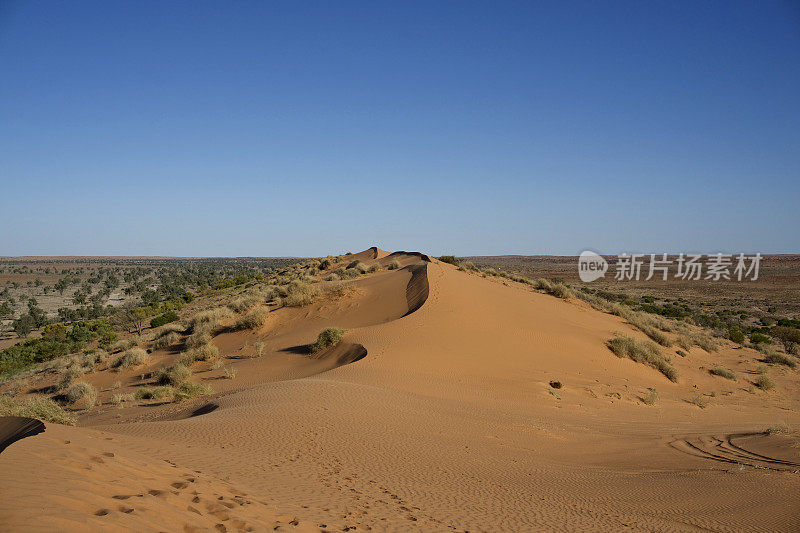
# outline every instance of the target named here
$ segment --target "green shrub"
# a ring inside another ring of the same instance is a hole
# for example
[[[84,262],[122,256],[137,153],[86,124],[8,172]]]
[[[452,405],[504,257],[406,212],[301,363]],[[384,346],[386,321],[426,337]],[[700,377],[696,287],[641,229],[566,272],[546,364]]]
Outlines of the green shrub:
[[[440,261],[451,264],[457,266],[459,265],[460,261],[459,259],[454,256],[450,255],[439,256],[438,258]]]
[[[745,341],[745,336],[743,332],[736,326],[729,327],[728,334],[729,338],[734,342],[741,344]]]
[[[32,396],[20,402],[10,397],[6,396],[0,395],[0,416],[15,416],[33,418],[38,419],[44,422],[50,422],[67,425],[75,425],[75,419],[66,413],[62,407],[53,401],[43,396]]]
[[[338,344],[344,336],[345,330],[340,328],[330,327],[323,330],[318,336],[316,341],[311,346],[311,351],[315,353],[319,352],[331,346]]]
[[[712,375],[716,375],[730,380],[737,381],[736,375],[732,371],[719,367],[715,367],[709,371]]]
[[[671,365],[669,359],[662,354],[658,346],[654,343],[650,341],[639,341],[630,337],[618,335],[609,341],[608,345],[612,352],[619,357],[628,358],[634,361],[648,365],[656,369],[673,382],[677,382],[678,376],[677,370]]]
[[[151,328],[157,328],[176,321],[180,319],[174,311],[168,311],[163,314],[152,319],[150,323]]]
[[[749,337],[752,344],[771,344],[772,340],[770,337],[764,334],[756,332],[752,332]]]
[[[770,335],[782,342],[787,353],[791,353],[800,342],[800,329],[783,324],[795,323],[787,321],[784,319],[780,319],[778,323],[782,325],[773,327],[770,331]]]

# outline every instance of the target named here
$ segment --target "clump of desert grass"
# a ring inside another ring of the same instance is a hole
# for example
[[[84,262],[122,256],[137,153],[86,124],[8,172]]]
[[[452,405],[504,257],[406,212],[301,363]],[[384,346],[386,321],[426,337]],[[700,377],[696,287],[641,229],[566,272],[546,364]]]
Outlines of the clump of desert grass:
[[[181,354],[178,358],[179,362],[184,365],[189,366],[196,361],[207,361],[219,357],[219,350],[215,345],[208,343],[197,347],[192,348]]]
[[[70,387],[75,381],[85,373],[83,368],[79,365],[75,363],[71,363],[62,373],[56,387],[57,391],[63,391]]]
[[[174,392],[173,400],[176,402],[182,402],[190,400],[194,398],[206,396],[213,394],[213,389],[208,385],[187,381],[180,385]]]
[[[342,339],[345,333],[345,329],[334,327],[329,327],[320,332],[315,342],[310,347],[312,353],[317,353],[329,347],[337,345]]]
[[[181,337],[177,332],[171,331],[160,336],[153,341],[152,348],[155,350],[164,349],[176,344],[180,341]]]
[[[753,384],[760,389],[766,391],[772,390],[776,387],[774,381],[767,376],[762,373],[756,380]]]
[[[643,403],[650,406],[655,405],[658,399],[658,391],[654,388],[650,387],[646,390],[649,391],[641,398]]]
[[[130,368],[142,365],[146,363],[149,357],[148,353],[144,349],[138,348],[131,348],[114,359],[109,366],[118,370]]]
[[[118,353],[133,348],[139,344],[139,340],[136,336],[132,338],[124,339],[120,340],[111,347],[110,350],[111,353]]]
[[[765,356],[764,362],[775,365],[776,364],[787,366],[791,368],[795,368],[796,364],[794,360],[787,356],[781,353],[777,352],[772,352]]]
[[[118,408],[122,408],[124,403],[133,402],[135,399],[133,394],[125,394],[119,393],[121,394],[114,394],[111,399],[111,404]]]
[[[173,333],[183,334],[186,330],[186,326],[178,322],[172,322],[160,327],[156,333],[155,338],[157,339],[168,334]]]
[[[13,416],[33,418],[43,421],[67,425],[74,425],[76,420],[72,417],[58,404],[52,400],[43,396],[36,395],[28,397],[20,402],[15,399],[7,396],[0,395],[0,416]]]
[[[160,385],[169,385],[176,387],[187,381],[191,377],[192,373],[191,369],[187,366],[179,362],[168,369],[163,368],[156,372],[156,382]]]
[[[400,268],[400,264],[398,260],[394,259],[396,260],[391,261],[388,266],[387,265],[388,270],[395,270]]]
[[[265,322],[268,316],[269,310],[267,307],[259,306],[238,319],[234,326],[234,329],[239,330],[256,329],[262,326]]]
[[[703,397],[703,396],[698,394],[698,395],[687,401],[689,403],[698,407],[702,409],[705,409],[708,405],[708,400]]]
[[[224,370],[225,377],[228,379],[235,379],[239,371],[235,368],[229,367],[225,367]]]
[[[256,357],[260,357],[263,355],[264,347],[265,346],[263,342],[255,342],[254,345],[255,355]]]
[[[243,295],[233,300],[227,304],[227,307],[236,313],[242,313],[248,310],[262,301],[262,297],[255,295]]]
[[[187,328],[193,333],[203,332],[210,333],[220,327],[222,321],[232,318],[235,314],[227,307],[217,307],[197,313],[187,320]]]
[[[709,372],[713,375],[719,376],[733,381],[737,380],[735,373],[727,369],[720,367],[713,367]]]
[[[539,278],[529,283],[534,287],[558,298],[565,299],[575,296],[574,292],[562,282],[558,281],[551,281],[544,278]],[[492,269],[491,274],[503,277],[508,277],[514,281],[524,281],[524,277],[518,280],[512,278],[514,277],[507,274],[509,273],[502,272],[507,276],[502,276],[500,272]]]
[[[295,280],[291,282],[286,289],[286,296],[282,298],[283,305],[289,307],[302,307],[310,304],[319,296],[319,289],[307,282]]]
[[[175,389],[172,386],[166,385],[150,387],[140,387],[136,392],[134,396],[136,400],[159,400],[173,397],[175,393]]]
[[[68,388],[64,395],[66,401],[70,404],[74,404],[83,398],[87,409],[93,408],[97,401],[98,392],[97,389],[88,383],[84,382],[76,382]]]
[[[204,331],[198,331],[187,337],[183,345],[188,348],[195,348],[211,343],[212,339],[211,333]]]
[[[666,376],[670,381],[677,382],[678,378],[678,372],[671,364],[669,358],[663,355],[657,345],[650,341],[639,341],[631,337],[617,335],[608,342],[608,346],[615,355],[624,358],[628,358],[634,361],[651,366]]]

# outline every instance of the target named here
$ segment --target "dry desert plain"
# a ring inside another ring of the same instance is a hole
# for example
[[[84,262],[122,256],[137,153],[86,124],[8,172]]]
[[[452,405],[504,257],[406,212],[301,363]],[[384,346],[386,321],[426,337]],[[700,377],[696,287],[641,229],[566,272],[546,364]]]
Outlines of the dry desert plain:
[[[465,270],[419,253],[371,250],[339,258],[318,276],[355,262],[376,268],[349,281],[318,281],[319,296],[304,306],[266,305],[264,319],[254,328],[233,327],[240,317],[222,315],[210,341],[221,356],[191,363],[191,380],[212,386],[213,394],[180,402],[161,400],[126,401],[152,382],[159,368],[175,365],[191,333],[188,328],[172,346],[153,348],[141,364],[120,369],[103,362],[81,378],[99,391],[97,406],[76,410],[77,426],[46,423],[43,432],[14,441],[0,453],[0,529],[7,531],[342,531],[350,530],[421,531],[800,531],[800,440],[789,428],[800,427],[800,382],[796,368],[769,367],[772,391],[756,387],[764,354],[721,340],[715,352],[692,345],[681,357],[672,346],[658,348],[677,374],[674,381],[652,366],[613,354],[608,341],[620,335],[645,343],[648,336],[624,318],[597,309],[579,298],[559,298],[529,285]],[[317,352],[308,347],[327,326],[345,328],[343,340]],[[41,430],[6,421],[4,436],[10,440]],[[55,372],[42,372],[30,384],[42,391],[59,377]],[[731,369],[736,380],[709,373],[715,366]]]

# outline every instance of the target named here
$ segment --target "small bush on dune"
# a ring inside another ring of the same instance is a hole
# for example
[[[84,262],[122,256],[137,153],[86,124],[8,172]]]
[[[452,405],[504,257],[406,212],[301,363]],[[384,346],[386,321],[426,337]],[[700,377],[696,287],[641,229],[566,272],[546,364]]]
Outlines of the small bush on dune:
[[[235,329],[240,330],[251,329],[255,329],[261,326],[265,323],[269,312],[268,308],[262,306],[252,310],[238,320],[235,325]]]
[[[331,346],[338,344],[344,336],[345,330],[341,328],[332,327],[324,329],[319,335],[317,339],[311,346],[311,351],[315,353],[319,352]]]
[[[287,294],[285,298],[283,298],[283,305],[290,307],[302,307],[310,304],[316,299],[319,294],[319,290],[314,286],[302,281],[292,281],[287,288]]]
[[[122,408],[122,404],[126,402],[131,402],[135,400],[134,395],[130,394],[114,394],[111,399],[111,404]]]
[[[662,354],[658,346],[654,343],[650,341],[638,341],[634,338],[618,335],[609,341],[608,345],[612,352],[619,357],[628,358],[634,361],[648,365],[656,369],[673,382],[677,382],[678,376],[677,370],[671,365],[669,359]]]
[[[390,270],[395,270],[400,268],[400,264],[398,260],[394,260],[390,262],[387,268]]]
[[[238,372],[238,370],[234,368],[226,368],[224,369],[225,377],[228,379],[233,379],[237,376]]]
[[[358,262],[354,267],[355,270],[361,274],[363,274],[367,273],[369,269],[368,268],[364,263]]]
[[[175,402],[181,402],[189,400],[193,398],[205,396],[213,394],[213,389],[206,385],[188,381],[184,383],[176,390],[173,398]]]
[[[648,392],[641,398],[644,404],[652,406],[657,402],[658,398],[658,394],[656,388],[648,388]]]
[[[256,357],[260,357],[263,355],[264,347],[264,343],[262,342],[255,342],[254,345],[255,353]]]
[[[38,419],[44,422],[49,422],[67,425],[75,425],[75,419],[66,413],[62,407],[52,400],[42,396],[32,396],[20,402],[10,397],[0,395],[0,416],[15,416],[33,418]]]
[[[548,293],[554,296],[562,299],[566,299],[574,296],[572,290],[564,284],[560,282],[552,284],[551,288]]]
[[[153,328],[157,328],[176,321],[179,320],[179,316],[173,311],[168,311],[161,315],[154,318],[150,321],[150,326]]]
[[[194,333],[200,330],[209,332],[219,327],[221,321],[229,319],[233,317],[233,313],[228,307],[217,307],[200,312],[191,317],[188,321],[189,329]]]
[[[775,385],[771,379],[765,375],[760,375],[754,383],[754,385],[759,388],[766,391],[774,389]]]
[[[196,361],[207,361],[215,358],[219,356],[219,349],[214,345],[210,343],[188,350],[179,356],[179,363],[189,366]]]
[[[77,379],[83,375],[84,373],[83,369],[77,364],[73,363],[65,370],[61,376],[59,381],[56,387],[58,391],[63,391],[72,385],[75,381]]]
[[[149,356],[145,350],[140,348],[132,348],[122,354],[112,361],[110,367],[118,369],[125,369],[141,365],[146,363],[149,357]]]
[[[119,341],[110,348],[110,351],[113,353],[124,351],[130,349],[134,347],[138,344],[138,339],[134,338],[124,339]]]
[[[92,408],[96,403],[98,394],[97,389],[91,385],[85,382],[77,382],[68,389],[65,394],[66,399],[69,404],[73,404],[81,399],[85,399],[87,409]]]
[[[457,266],[459,265],[460,261],[459,259],[454,256],[450,255],[439,256],[438,258],[440,261]]]
[[[543,278],[539,278],[534,281],[534,287],[538,289],[549,293],[552,289],[552,284],[547,279]]]
[[[168,369],[163,368],[158,371],[156,375],[156,382],[160,385],[165,385],[178,386],[189,379],[193,372],[185,365],[181,363],[176,363],[174,366]]]
[[[654,328],[650,327],[644,327],[643,332],[654,341],[662,346],[669,347],[673,344],[670,338],[662,332]]]
[[[189,336],[184,343],[187,348],[195,348],[204,345],[208,344],[212,341],[212,337],[210,333],[203,331],[198,331]]]
[[[787,366],[791,368],[795,368],[796,364],[792,359],[787,356],[777,352],[774,352],[769,354],[764,358],[764,362],[771,364],[779,364]]]
[[[140,400],[157,400],[172,397],[175,393],[175,389],[170,386],[158,386],[156,387],[142,387],[137,390],[135,394],[135,399]]]
[[[162,337],[171,333],[176,333],[181,334],[185,332],[186,328],[185,326],[179,323],[170,323],[160,328],[157,332],[155,338],[157,339]]]
[[[255,305],[261,302],[262,298],[252,295],[247,296],[243,296],[235,299],[227,304],[227,307],[236,313],[241,313],[246,311]]]
[[[732,371],[719,367],[715,367],[709,371],[712,375],[716,375],[730,380],[737,381],[736,375]]]
[[[155,351],[156,350],[164,349],[177,343],[181,338],[179,334],[174,332],[170,332],[166,334],[159,337],[153,342],[152,347]]]

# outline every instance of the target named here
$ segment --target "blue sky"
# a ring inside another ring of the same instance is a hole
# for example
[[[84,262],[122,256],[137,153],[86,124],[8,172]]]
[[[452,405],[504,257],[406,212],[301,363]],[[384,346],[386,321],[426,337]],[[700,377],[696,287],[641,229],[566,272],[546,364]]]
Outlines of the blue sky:
[[[321,255],[376,246],[441,254],[577,254],[587,248],[603,252],[800,252],[800,5],[795,2],[234,2],[0,2],[0,255],[147,255],[218,256]]]

